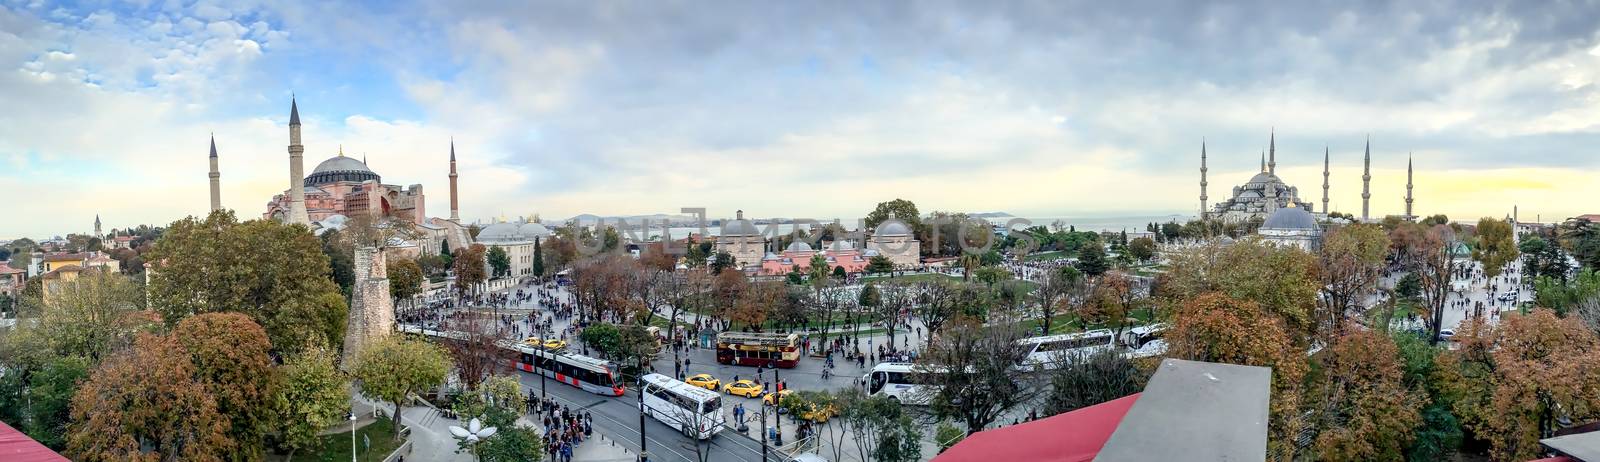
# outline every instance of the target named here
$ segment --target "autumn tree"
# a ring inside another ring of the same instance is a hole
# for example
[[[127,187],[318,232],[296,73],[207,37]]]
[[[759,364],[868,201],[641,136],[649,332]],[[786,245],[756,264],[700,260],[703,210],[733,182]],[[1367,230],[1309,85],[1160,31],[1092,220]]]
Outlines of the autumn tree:
[[[1531,460],[1543,452],[1538,439],[1552,437],[1562,417],[1576,421],[1590,421],[1600,415],[1600,396],[1593,391],[1600,388],[1600,377],[1591,372],[1600,368],[1600,342],[1595,333],[1575,318],[1560,318],[1548,309],[1537,309],[1526,315],[1507,314],[1496,327],[1470,318],[1462,330],[1466,340],[1461,349],[1440,354],[1440,367],[1447,391],[1459,397],[1455,411],[1477,437],[1488,440],[1492,449],[1491,456],[1497,460]]]
[[[1136,287],[1136,280],[1122,272],[1111,272],[1104,275],[1084,302],[1078,306],[1077,312],[1086,323],[1104,325],[1113,330],[1114,336],[1120,338],[1123,331],[1130,323],[1130,318],[1143,302]]]
[[[1365,308],[1365,300],[1375,289],[1382,274],[1389,248],[1389,238],[1380,227],[1370,224],[1354,224],[1334,229],[1325,235],[1318,257],[1318,265],[1322,283],[1323,302],[1327,307],[1324,312],[1329,318],[1322,321],[1336,334],[1344,333],[1348,318],[1353,313],[1359,315],[1361,310]]]
[[[439,348],[423,341],[409,339],[403,336],[389,336],[378,340],[362,349],[352,369],[359,383],[361,393],[369,398],[391,403],[395,406],[393,416],[396,439],[402,427],[402,405],[409,395],[443,384],[451,368],[450,360],[447,354]]]
[[[1289,339],[1297,345],[1307,346],[1316,331],[1317,294],[1320,287],[1315,257],[1297,248],[1273,245],[1253,236],[1228,245],[1213,240],[1170,254],[1170,269],[1158,286],[1169,304],[1176,305],[1210,292],[1220,292],[1237,301],[1252,301],[1265,311],[1279,318],[1290,331]]]
[[[323,254],[322,243],[302,225],[285,224],[274,220],[254,220],[238,223],[231,211],[221,210],[201,219],[190,217],[173,223],[156,243],[147,260],[154,263],[147,290],[150,307],[158,312],[170,328],[190,316],[213,312],[242,312],[264,328],[277,353],[295,353],[309,343],[334,344],[341,342],[347,311],[341,292],[330,278],[328,257]]]
[[[1170,330],[1164,335],[1169,345],[1168,355],[1175,358],[1273,368],[1269,429],[1269,447],[1286,456],[1292,456],[1295,450],[1294,439],[1299,433],[1299,422],[1301,382],[1307,370],[1304,351],[1290,339],[1282,318],[1266,310],[1258,302],[1231,297],[1224,293],[1207,292],[1188,300],[1177,307]]]
[[[403,300],[408,301],[413,297],[421,293],[423,289],[424,278],[422,269],[417,260],[406,258],[396,258],[387,260],[386,267],[386,273],[389,280],[390,295],[396,300]]]
[[[1418,277],[1431,343],[1437,344],[1443,325],[1443,317],[1454,279],[1452,249],[1456,242],[1455,233],[1446,225],[1436,225],[1425,230],[1418,225],[1403,224],[1390,233],[1391,240],[1398,249],[1401,264],[1411,273]]]
[[[349,380],[335,367],[335,355],[323,346],[313,346],[300,353],[289,357],[281,369],[282,380],[275,397],[275,408],[279,413],[276,421],[283,446],[288,452],[285,459],[292,460],[295,452],[316,449],[323,440],[317,436],[319,432],[340,422],[350,405]]]
[[[1154,258],[1156,254],[1156,244],[1151,238],[1145,237],[1140,237],[1130,240],[1126,247],[1129,254],[1134,258],[1140,262],[1147,262]]]
[[[1417,427],[1421,420],[1420,409],[1427,398],[1403,384],[1400,353],[1393,340],[1380,331],[1354,330],[1336,340],[1323,356],[1322,376],[1312,395],[1314,400],[1320,400],[1314,420],[1319,430],[1313,444],[1318,460],[1341,461],[1403,461],[1413,436],[1411,430]]]
[[[1485,277],[1486,287],[1491,284],[1493,279],[1503,272],[1505,265],[1516,260],[1519,254],[1512,226],[1509,221],[1493,219],[1485,217],[1480,219],[1476,228],[1477,240],[1477,245],[1473,247],[1471,255],[1474,260],[1480,263]]]
[[[228,436],[229,418],[218,412],[216,399],[195,376],[195,367],[181,343],[170,337],[141,334],[132,348],[112,356],[99,366],[73,397],[66,453],[76,461],[223,461],[237,450],[239,444]]]
[[[774,282],[755,282],[749,284],[748,288],[741,293],[730,314],[730,321],[760,330],[771,313],[771,309],[785,294],[785,288],[782,283]]]
[[[956,418],[964,422],[969,435],[984,429],[1001,415],[1022,402],[1027,395],[1021,385],[1013,376],[1014,366],[1021,363],[1029,352],[1019,341],[1026,335],[1016,323],[1004,322],[987,325],[972,317],[960,316],[951,321],[927,347],[914,369],[914,374],[927,383],[936,385],[938,391],[930,398],[930,404],[936,416]]]
[[[714,318],[721,323],[718,330],[725,330],[729,328],[739,301],[749,286],[748,278],[740,271],[723,271],[715,275],[712,286]]]
[[[441,340],[442,345],[454,364],[457,377],[463,386],[470,390],[476,389],[483,380],[504,370],[509,362],[506,351],[498,346],[498,342],[506,338],[506,334],[498,321],[484,313],[474,313],[468,312],[453,318],[447,322],[447,329],[460,333],[459,337]]]
[[[465,294],[476,290],[477,285],[488,279],[485,268],[487,249],[481,244],[472,244],[469,248],[459,249],[453,253],[454,257],[453,268],[456,277],[455,286],[457,291]]]
[[[189,355],[195,375],[194,380],[215,400],[217,412],[227,417],[230,425],[226,435],[237,445],[230,460],[262,460],[265,434],[275,426],[273,406],[279,377],[269,354],[271,347],[264,329],[242,313],[208,313],[187,318],[180,322],[171,335]]]

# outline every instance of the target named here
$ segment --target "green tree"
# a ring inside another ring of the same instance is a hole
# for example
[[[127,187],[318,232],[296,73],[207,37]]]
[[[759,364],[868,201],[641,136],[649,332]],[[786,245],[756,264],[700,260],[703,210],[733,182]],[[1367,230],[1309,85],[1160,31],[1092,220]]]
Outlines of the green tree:
[[[413,340],[400,336],[390,336],[378,340],[362,349],[356,360],[353,369],[363,395],[369,398],[395,404],[393,416],[396,439],[402,426],[401,415],[403,401],[410,395],[442,384],[451,368],[450,360],[446,352],[434,345],[418,340]]]
[[[1492,284],[1492,280],[1503,272],[1505,265],[1518,259],[1518,250],[1515,243],[1514,232],[1510,223],[1504,220],[1498,220],[1485,217],[1480,220],[1477,227],[1477,234],[1478,244],[1472,248],[1472,258],[1481,264],[1486,281],[1486,286]]]
[[[1050,373],[1050,389],[1046,399],[1044,415],[1054,415],[1091,406],[1141,392],[1150,375],[1120,353],[1112,350],[1101,350],[1086,357],[1060,358],[1059,367]]]
[[[408,300],[412,297],[422,292],[424,279],[422,268],[416,260],[405,258],[399,258],[386,261],[386,273],[389,280],[389,286],[391,297],[397,300]]]
[[[878,203],[873,210],[864,218],[865,229],[875,229],[883,222],[891,218],[898,220],[906,224],[914,234],[922,227],[921,216],[915,204],[908,200],[900,199],[895,199],[890,201]]]
[[[1156,253],[1156,244],[1151,238],[1145,237],[1141,237],[1130,240],[1127,246],[1128,253],[1139,262],[1147,262],[1154,258]]]
[[[510,261],[509,256],[504,248],[497,246],[491,246],[487,253],[487,260],[489,264],[493,269],[493,275],[496,277],[501,277],[509,275],[510,271]]]
[[[715,256],[710,266],[712,270],[713,274],[719,274],[724,270],[732,268],[736,268],[737,262],[734,256],[726,252],[718,252]]]
[[[1009,271],[1003,268],[996,266],[985,266],[977,269],[974,273],[974,277],[980,282],[991,288],[1002,282],[1011,280],[1014,275]]]
[[[946,326],[926,349],[914,372],[917,378],[937,387],[929,402],[936,416],[954,418],[963,422],[969,435],[985,428],[1003,413],[1021,403],[1025,396],[1020,384],[1013,378],[1014,367],[1025,359],[1028,352],[1019,341],[1025,336],[1021,328],[1013,324],[1002,323],[987,325],[971,317],[959,316]]]
[[[231,211],[215,211],[203,220],[190,217],[173,223],[156,243],[146,260],[155,263],[147,290],[150,306],[161,314],[161,318],[170,327],[190,316],[212,312],[242,312],[264,327],[277,354],[298,352],[313,339],[322,344],[335,344],[341,340],[346,307],[338,288],[330,277],[328,257],[323,253],[322,243],[303,226],[285,224],[272,220],[254,220],[238,224]]]
[[[274,400],[279,378],[269,353],[271,347],[264,329],[241,313],[208,313],[187,318],[180,322],[173,331],[172,336],[190,356],[197,382],[215,399],[218,412],[227,416],[230,427],[226,435],[237,444],[232,460],[262,460],[265,434],[275,426]]]
[[[879,274],[894,272],[895,265],[887,256],[881,255],[876,255],[870,258],[865,272]]]
[[[289,357],[281,369],[283,379],[275,398],[275,407],[279,413],[277,421],[283,445],[288,451],[286,460],[292,460],[296,451],[317,449],[323,440],[317,435],[320,431],[341,421],[349,407],[349,380],[336,368],[334,354],[322,346],[313,346],[298,354]]]
[[[920,427],[904,409],[899,402],[882,395],[867,397],[858,389],[850,389],[841,393],[836,402],[842,413],[837,418],[842,421],[845,433],[849,434],[856,444],[859,460],[870,460],[882,462],[913,462],[921,459],[920,441],[922,437]]]
[[[20,427],[28,436],[51,448],[61,448],[65,446],[70,414],[72,397],[78,389],[80,382],[89,378],[89,372],[92,365],[89,359],[81,356],[54,357],[28,379],[30,385],[27,391],[29,419]]]
[[[542,278],[545,274],[545,266],[542,249],[541,239],[536,236],[534,246],[534,253],[531,268],[532,274],[537,278]]]
[[[1096,278],[1111,268],[1104,249],[1097,242],[1086,244],[1079,252],[1079,259],[1076,266],[1079,270],[1085,274]]]
[[[1367,224],[1355,224],[1335,229],[1326,235],[1321,246],[1318,260],[1322,285],[1323,298],[1328,316],[1325,320],[1335,333],[1344,333],[1348,317],[1352,313],[1359,315],[1361,310],[1365,309],[1368,296],[1374,292],[1385,267],[1390,244],[1387,234],[1378,226]]]
[[[347,239],[341,238],[340,230],[328,230],[320,236],[323,253],[327,257],[332,278],[339,288],[341,292],[347,296],[352,293],[354,278],[353,248]]]
[[[149,314],[141,311],[143,294],[137,285],[123,275],[100,271],[86,271],[76,280],[59,285],[48,302],[31,298],[29,303],[40,305],[38,327],[48,340],[55,355],[63,356],[82,356],[96,362],[131,344],[134,335],[151,327]]]

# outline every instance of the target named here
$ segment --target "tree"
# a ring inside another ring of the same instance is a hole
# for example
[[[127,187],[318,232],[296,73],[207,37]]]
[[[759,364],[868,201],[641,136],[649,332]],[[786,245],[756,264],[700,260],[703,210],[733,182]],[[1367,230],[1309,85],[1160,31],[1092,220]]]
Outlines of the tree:
[[[173,331],[172,336],[188,354],[193,365],[195,381],[215,400],[217,412],[227,417],[229,424],[227,436],[237,445],[230,460],[261,460],[264,456],[264,437],[268,430],[275,426],[273,405],[279,378],[269,355],[271,347],[264,329],[242,313],[208,313],[187,318],[180,322]]]
[[[417,260],[405,258],[397,258],[386,261],[386,273],[389,280],[390,296],[396,300],[408,300],[422,292],[424,280],[423,271]]]
[[[730,326],[732,315],[749,284],[745,275],[739,271],[727,271],[715,274],[712,287],[713,293],[714,318],[722,322],[718,330],[726,330]]]
[[[1067,359],[1061,366],[1050,373],[1050,390],[1043,409],[1046,416],[1068,412],[1124,397],[1142,391],[1151,374],[1141,369],[1119,352],[1112,350],[1101,350],[1091,355]]]
[[[350,402],[348,391],[350,383],[336,367],[334,354],[323,346],[314,346],[288,358],[281,370],[283,379],[275,398],[275,407],[279,413],[277,420],[282,442],[288,453],[285,459],[293,459],[294,452],[316,449],[322,440],[318,435],[320,431],[341,421]]]
[[[713,274],[719,274],[728,269],[736,269],[738,264],[736,258],[728,252],[717,252],[710,266],[712,270]]]
[[[1441,354],[1439,367],[1444,375],[1445,388],[1458,397],[1455,410],[1476,436],[1490,441],[1493,457],[1498,460],[1530,460],[1543,451],[1537,440],[1551,436],[1560,425],[1558,419],[1567,418],[1573,421],[1588,421],[1600,414],[1600,397],[1592,391],[1600,387],[1600,376],[1587,372],[1600,368],[1600,356],[1593,354],[1600,343],[1594,332],[1574,318],[1559,318],[1549,309],[1537,309],[1526,315],[1507,314],[1496,327],[1471,318],[1461,328],[1466,337],[1461,348]]]
[[[1418,226],[1406,226],[1397,227],[1391,234],[1391,239],[1399,249],[1400,261],[1408,271],[1419,276],[1423,304],[1427,314],[1426,318],[1431,344],[1437,344],[1443,325],[1443,317],[1454,278],[1454,265],[1452,261],[1452,248],[1455,244],[1455,233],[1447,226],[1439,224],[1425,230]]]
[[[1320,430],[1313,443],[1318,460],[1345,461],[1387,460],[1402,461],[1413,436],[1411,432],[1421,421],[1420,410],[1426,399],[1404,385],[1399,351],[1394,341],[1379,331],[1353,330],[1335,341],[1324,356],[1323,376],[1313,395],[1323,400],[1315,418]]]
[[[1130,240],[1127,246],[1127,250],[1130,255],[1140,262],[1147,262],[1154,258],[1156,254],[1156,244],[1151,238],[1145,237],[1140,237]]]
[[[322,245],[322,250],[327,259],[332,278],[342,293],[348,296],[353,291],[354,277],[353,248],[348,239],[341,238],[340,230],[329,229],[319,237]]]
[[[61,448],[65,446],[68,427],[70,421],[71,401],[81,382],[89,378],[89,371],[93,366],[89,359],[79,356],[62,356],[50,359],[42,368],[30,376],[26,395],[28,417],[21,429],[30,437],[51,448]]]
[[[465,313],[448,320],[448,329],[460,333],[458,337],[441,341],[442,345],[452,359],[457,377],[468,390],[475,390],[482,381],[498,373],[506,367],[510,359],[498,343],[506,337],[505,328],[488,314],[481,313]]]
[[[487,249],[481,244],[474,244],[467,248],[456,250],[454,260],[453,269],[456,276],[455,287],[458,292],[465,293],[475,290],[477,286],[486,280],[485,262]]]
[[[277,354],[287,354],[299,351],[314,340],[329,345],[341,341],[347,309],[338,288],[330,278],[328,257],[323,253],[322,243],[303,226],[280,223],[274,220],[253,220],[238,224],[230,210],[215,211],[203,220],[190,217],[173,223],[156,243],[146,260],[154,264],[147,291],[150,306],[161,314],[161,318],[170,327],[190,316],[212,312],[242,312],[264,328]]]
[[[49,343],[56,356],[83,356],[96,363],[114,352],[128,347],[137,333],[151,329],[151,315],[141,309],[142,293],[138,287],[124,275],[101,271],[86,271],[72,282],[59,284],[48,302],[35,298],[29,298],[29,305],[39,305],[39,328]]]
[[[539,237],[535,237],[534,252],[531,270],[533,275],[537,278],[542,278],[545,274],[545,266],[541,244],[541,240]]]
[[[921,216],[915,204],[908,200],[898,199],[878,203],[872,211],[864,219],[865,229],[875,229],[882,223],[892,218],[904,222],[914,233],[922,227]]]
[[[1371,224],[1354,224],[1334,229],[1326,235],[1319,253],[1318,265],[1322,282],[1323,302],[1328,306],[1324,312],[1330,316],[1326,321],[1333,332],[1343,334],[1349,314],[1364,309],[1366,299],[1376,288],[1383,271],[1389,247],[1388,235],[1379,227]]]
[[[1170,254],[1169,270],[1156,286],[1171,305],[1182,304],[1209,292],[1222,292],[1232,299],[1251,301],[1283,321],[1283,325],[1290,330],[1289,339],[1297,345],[1309,347],[1310,340],[1317,332],[1316,313],[1318,293],[1321,283],[1318,277],[1315,257],[1297,248],[1273,245],[1257,238],[1245,238],[1228,246],[1213,240]]]
[[[1523,257],[1524,281],[1532,281],[1541,276],[1548,276],[1564,282],[1568,279],[1572,270],[1568,262],[1568,256],[1559,246],[1538,236],[1526,236],[1518,245],[1519,252]]]
[[[1485,278],[1486,286],[1491,285],[1493,279],[1501,274],[1506,264],[1515,261],[1518,257],[1518,250],[1515,242],[1514,231],[1509,221],[1493,219],[1486,217],[1480,220],[1476,228],[1478,241],[1472,250],[1472,258],[1481,264]]]
[[[377,340],[363,348],[356,360],[353,369],[363,395],[376,400],[393,403],[395,407],[393,415],[396,439],[402,427],[402,403],[410,394],[441,385],[451,368],[450,360],[443,350],[426,342],[408,339],[402,336],[389,336]]]
[[[1081,296],[1086,287],[1082,273],[1068,265],[1064,265],[1053,271],[1047,271],[1044,276],[1044,280],[1032,293],[1038,304],[1040,311],[1040,323],[1043,334],[1049,334],[1053,326],[1054,317],[1066,307],[1071,304],[1074,297]]]
[[[1269,448],[1274,448],[1287,459],[1295,452],[1294,438],[1299,432],[1299,402],[1302,379],[1307,370],[1304,352],[1291,341],[1281,319],[1268,312],[1257,302],[1233,298],[1223,293],[1211,292],[1199,295],[1179,305],[1173,316],[1172,328],[1164,335],[1169,344],[1168,357],[1192,360],[1267,367],[1273,368],[1269,426]]]
[[[848,276],[847,272],[843,266],[835,266],[832,272],[832,276],[836,279],[840,281],[845,280]]]
[[[509,275],[510,271],[510,261],[509,256],[505,249],[499,246],[491,246],[488,251],[486,257],[489,264],[493,271],[493,277],[501,277]]]
[[[894,272],[895,267],[894,263],[887,256],[881,255],[875,255],[869,259],[868,264],[865,269],[867,273],[879,274]]]
[[[929,345],[914,371],[926,383],[937,385],[937,391],[929,402],[936,416],[957,418],[963,422],[969,435],[984,429],[1004,412],[1019,404],[1025,396],[1020,384],[1012,377],[1013,367],[1023,361],[1029,353],[1019,341],[1026,336],[1015,323],[998,323],[987,325],[971,317],[961,316],[954,319]]]
[[[157,461],[164,460],[219,461],[229,458],[239,446],[228,436],[229,418],[218,412],[216,400],[195,377],[195,367],[181,344],[174,338],[142,334],[132,348],[112,356],[99,366],[73,397],[70,423],[67,438],[67,455],[79,461]]]
[[[898,401],[881,395],[866,397],[859,388],[841,390],[836,402],[842,414],[837,418],[843,423],[841,432],[852,436],[861,461],[870,460],[884,462],[913,462],[921,459],[920,439],[922,435],[919,427]]]
[[[1076,266],[1078,270],[1087,275],[1093,277],[1097,277],[1110,269],[1110,264],[1107,260],[1104,248],[1097,243],[1093,243],[1086,246],[1079,251],[1079,259]]]

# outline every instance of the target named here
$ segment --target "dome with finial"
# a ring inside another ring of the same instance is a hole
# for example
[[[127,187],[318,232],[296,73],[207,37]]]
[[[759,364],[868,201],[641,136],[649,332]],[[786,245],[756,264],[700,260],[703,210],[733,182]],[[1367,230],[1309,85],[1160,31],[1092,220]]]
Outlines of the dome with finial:
[[[1320,226],[1313,215],[1302,208],[1296,206],[1292,201],[1289,206],[1277,209],[1267,216],[1260,228],[1265,229],[1292,230],[1318,230]]]
[[[343,155],[342,145],[339,152],[336,156],[319,163],[305,181],[305,185],[321,185],[344,181],[361,182],[370,180],[381,181],[380,175],[373,171],[363,162]]]

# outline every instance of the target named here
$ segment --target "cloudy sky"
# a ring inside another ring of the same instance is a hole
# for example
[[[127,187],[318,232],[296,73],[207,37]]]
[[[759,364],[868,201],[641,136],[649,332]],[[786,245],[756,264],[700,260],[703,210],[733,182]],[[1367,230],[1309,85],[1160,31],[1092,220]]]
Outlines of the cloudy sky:
[[[1199,148],[1208,143],[1213,202],[1255,171],[1271,130],[1277,133],[1279,174],[1319,204],[1322,152],[1331,151],[1333,210],[1360,213],[1360,148],[1370,133],[1373,152],[1373,215],[1401,212],[1406,156],[1415,156],[1417,210],[1461,219],[1505,214],[1518,204],[1525,220],[1599,211],[1600,6],[1544,3],[1366,2],[1030,2],[406,2],[147,1],[66,3],[0,0],[0,185],[5,185],[0,238],[86,232],[97,212],[110,227],[165,222],[207,210],[207,135],[215,133],[221,157],[223,203],[243,216],[258,216],[287,182],[286,127],[290,94],[297,95],[305,122],[306,170],[338,151],[367,158],[388,184],[425,184],[430,215],[448,215],[447,153],[453,135],[461,166],[463,216],[469,220],[504,215],[647,214],[701,205],[718,217],[740,207],[757,216],[858,218],[879,201],[902,196],[925,210],[1005,211],[1024,216],[1098,216],[1190,213],[1197,209]]]

